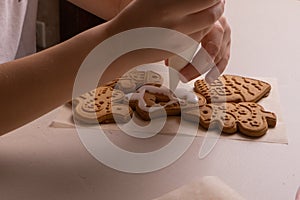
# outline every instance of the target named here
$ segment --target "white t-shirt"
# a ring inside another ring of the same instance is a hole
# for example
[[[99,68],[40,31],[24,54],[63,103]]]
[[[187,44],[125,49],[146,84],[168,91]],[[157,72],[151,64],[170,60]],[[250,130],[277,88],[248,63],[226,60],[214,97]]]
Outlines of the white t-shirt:
[[[34,53],[36,49],[35,29],[37,8],[37,0],[0,0],[0,63],[8,62],[9,61]]]

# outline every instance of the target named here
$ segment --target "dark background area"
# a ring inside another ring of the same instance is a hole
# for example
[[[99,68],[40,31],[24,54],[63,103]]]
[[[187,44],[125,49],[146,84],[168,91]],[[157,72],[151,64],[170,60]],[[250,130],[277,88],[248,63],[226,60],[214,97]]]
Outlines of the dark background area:
[[[70,3],[65,0],[60,0],[59,4],[60,22],[60,40],[61,42],[66,40],[72,37],[77,34],[97,25],[102,23],[106,21],[102,19]]]

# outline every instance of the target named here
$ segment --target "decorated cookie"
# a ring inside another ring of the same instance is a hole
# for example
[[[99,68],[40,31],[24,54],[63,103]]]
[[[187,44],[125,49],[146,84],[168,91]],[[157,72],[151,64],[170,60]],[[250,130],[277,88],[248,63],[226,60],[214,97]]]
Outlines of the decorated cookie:
[[[179,101],[169,89],[164,87],[158,87],[149,85],[145,85],[138,89],[137,93],[133,93],[130,97],[130,104],[133,109],[135,109],[142,119],[146,120],[150,120],[156,118],[164,116],[165,114],[169,116],[180,115],[181,110]]]
[[[183,112],[183,118],[189,121],[199,122],[201,126],[207,129],[210,127],[214,127],[221,128],[224,133],[232,134],[233,133],[239,132],[242,134],[253,137],[258,137],[264,135],[268,129],[276,126],[276,115],[273,113],[265,111],[259,104],[255,103],[241,102],[243,103],[230,103],[212,104],[208,104],[202,107],[198,108],[191,109]]]
[[[244,77],[231,75],[223,75],[218,79],[210,85],[205,82],[205,80],[199,80],[195,82],[195,91],[205,97],[208,103],[231,102],[257,102],[264,97],[268,96],[271,89],[271,85],[267,83],[262,81]]]
[[[108,87],[115,88],[119,80],[118,78],[116,79],[115,79],[104,84],[102,85]]]
[[[79,97],[73,101],[74,111],[74,117],[80,121],[91,124],[100,123],[109,123],[118,122],[123,123],[129,121],[131,117],[133,111],[128,105],[122,104],[125,96],[123,92],[118,90],[114,90],[113,88],[109,87],[100,87],[96,89]]]
[[[131,93],[136,92],[137,89],[144,85],[151,85],[160,87],[162,85],[163,81],[163,79],[161,75],[153,71],[143,71],[134,70],[130,71],[120,78],[118,80],[116,84],[115,83],[115,88],[120,90],[124,92],[125,93]]]
[[[168,116],[181,115],[181,110],[185,110],[205,105],[207,100],[202,96],[192,91],[189,91],[183,88],[176,89],[174,93],[169,89],[165,87],[160,87],[145,85],[138,89],[136,93],[126,95],[126,99],[129,99],[129,103],[134,111],[135,110],[140,115],[142,119],[146,120],[150,120],[159,117],[164,116],[166,113]]]
[[[181,109],[186,110],[184,109],[189,109],[191,108],[204,106],[206,103],[206,99],[200,94],[193,91],[188,91],[187,89],[183,88],[177,88],[174,93],[176,97],[180,100],[180,103]]]

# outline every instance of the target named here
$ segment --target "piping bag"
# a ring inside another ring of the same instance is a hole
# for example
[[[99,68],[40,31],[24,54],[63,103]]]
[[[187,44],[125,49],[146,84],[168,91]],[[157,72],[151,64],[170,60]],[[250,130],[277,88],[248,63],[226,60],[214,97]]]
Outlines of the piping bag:
[[[192,46],[183,52],[178,55],[174,56],[170,58],[166,61],[166,65],[169,66],[169,86],[170,90],[176,93],[176,90],[180,81],[180,71],[184,68],[190,65],[198,71],[195,72],[201,75],[204,74],[210,70],[214,70],[214,73],[220,74],[213,60],[206,50],[199,44],[196,45]],[[216,137],[208,131],[204,139],[203,144],[200,150],[199,155],[199,159],[204,159],[212,150],[216,144],[220,136]],[[216,78],[208,76],[206,76],[206,80],[208,80],[208,85]]]
[[[175,91],[180,81],[180,71],[184,68],[189,65],[191,65],[190,67],[194,68],[195,72],[196,74],[196,72],[201,75],[204,74],[210,70],[216,70],[217,68],[213,60],[206,50],[202,47],[201,48],[201,44],[197,44],[192,46],[184,51],[178,55],[173,56],[169,58],[169,59],[165,61],[166,65],[169,66],[169,88],[173,91]],[[213,80],[208,79],[213,77],[206,77],[209,81],[208,83],[212,82]]]

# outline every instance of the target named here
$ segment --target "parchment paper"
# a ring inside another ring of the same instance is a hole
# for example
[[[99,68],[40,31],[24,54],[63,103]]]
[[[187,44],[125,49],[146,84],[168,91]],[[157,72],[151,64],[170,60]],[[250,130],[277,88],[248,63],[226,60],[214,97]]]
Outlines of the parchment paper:
[[[270,143],[288,144],[285,125],[282,116],[281,112],[279,94],[278,90],[277,79],[273,78],[261,78],[253,77],[253,78],[265,81],[271,84],[272,88],[271,92],[268,97],[261,100],[262,101],[257,102],[264,107],[266,111],[270,111],[276,113],[277,117],[277,124],[275,128],[270,128],[267,133],[263,136],[259,138],[250,138],[238,133],[232,135],[228,135],[222,134],[220,139],[241,140]],[[55,128],[76,128],[72,118],[72,113],[71,106],[65,105],[62,106],[56,119],[51,123],[50,127]],[[180,121],[180,117],[168,117],[166,124],[159,134],[169,135],[173,135],[177,134],[178,128]],[[100,126],[103,130],[115,132],[121,131],[119,127],[115,124],[105,124]],[[151,69],[155,71],[160,70],[159,72],[164,78],[164,85],[168,85],[168,75],[167,71],[163,71],[161,65],[156,69]],[[187,84],[180,83],[178,87],[182,87],[188,90],[193,90],[193,81]],[[204,137],[208,132],[200,127],[198,131],[197,136]],[[180,134],[188,136],[192,135],[188,132],[182,133]],[[143,124],[147,124],[141,120],[137,123]],[[88,125],[89,128],[95,128],[95,126]],[[87,125],[82,124],[83,127],[87,127]]]

